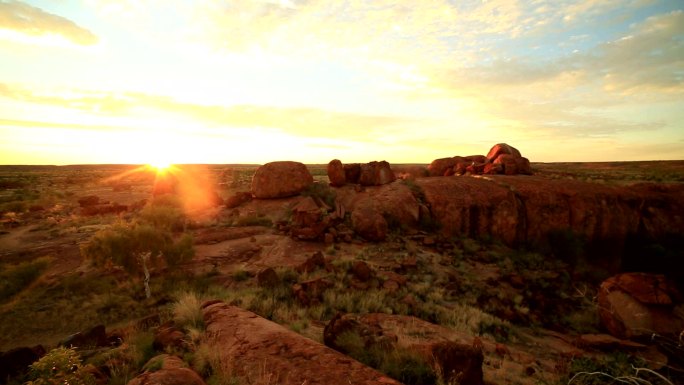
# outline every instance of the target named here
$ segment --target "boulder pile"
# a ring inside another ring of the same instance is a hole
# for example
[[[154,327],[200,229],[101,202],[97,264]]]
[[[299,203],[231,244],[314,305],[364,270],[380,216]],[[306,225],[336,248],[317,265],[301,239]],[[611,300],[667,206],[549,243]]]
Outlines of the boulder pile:
[[[365,186],[377,186],[387,184],[396,180],[396,176],[392,170],[389,163],[385,161],[373,161],[369,163],[361,164],[356,163],[344,165],[340,160],[335,159],[330,161],[327,167],[328,177],[332,186],[339,187],[343,186],[348,183],[351,184],[359,184]]]
[[[432,176],[473,175],[480,175],[484,174],[489,175],[497,174],[514,175],[520,174],[531,175],[532,173],[529,160],[521,155],[517,149],[505,143],[499,143],[492,147],[486,156],[482,155],[475,155],[463,157],[457,156],[446,158],[435,159],[428,167],[428,175]]]

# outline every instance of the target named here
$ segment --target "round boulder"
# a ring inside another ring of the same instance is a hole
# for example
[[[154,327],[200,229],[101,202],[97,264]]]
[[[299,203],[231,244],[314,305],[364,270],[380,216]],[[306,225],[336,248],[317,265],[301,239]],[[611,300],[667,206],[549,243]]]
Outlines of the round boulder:
[[[342,186],[346,184],[346,180],[345,169],[341,161],[336,158],[328,163],[327,170],[327,174],[331,185],[337,187]]]
[[[271,162],[259,167],[253,177],[251,186],[252,194],[259,199],[266,199],[290,197],[299,194],[313,183],[313,178],[304,164],[298,162],[288,161],[280,161],[278,162]]]

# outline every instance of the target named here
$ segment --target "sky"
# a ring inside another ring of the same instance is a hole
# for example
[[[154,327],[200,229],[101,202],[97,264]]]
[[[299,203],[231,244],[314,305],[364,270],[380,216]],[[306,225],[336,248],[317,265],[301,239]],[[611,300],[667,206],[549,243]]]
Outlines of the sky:
[[[684,0],[631,0],[491,0],[471,1],[437,0],[374,1],[260,0],[217,1],[205,0],[0,0],[0,164],[185,163],[264,163],[281,159],[323,164],[334,158],[347,162],[427,163],[437,158],[484,154],[496,143],[505,142],[517,148],[533,162],[616,161],[684,159]]]

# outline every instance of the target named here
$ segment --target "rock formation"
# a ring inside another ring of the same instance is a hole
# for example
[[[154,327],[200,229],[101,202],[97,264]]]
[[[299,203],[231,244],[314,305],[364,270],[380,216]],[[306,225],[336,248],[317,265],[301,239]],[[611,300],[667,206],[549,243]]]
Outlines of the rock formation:
[[[208,306],[203,310],[208,340],[215,348],[222,362],[230,363],[235,374],[248,379],[250,383],[276,383],[284,385],[300,385],[304,383],[311,385],[341,385],[356,384],[399,385],[399,383],[368,367],[336,351],[287,329],[282,326],[260,317],[253,313],[224,303],[215,303]]]
[[[654,333],[668,336],[673,336],[684,330],[684,318],[674,312],[675,305],[682,306],[682,296],[670,282],[662,275],[639,273],[624,273],[609,278],[601,284],[598,295],[599,313],[602,325],[613,335],[620,338],[630,338],[649,337]]]
[[[259,199],[283,198],[299,194],[313,183],[313,178],[304,164],[298,162],[288,161],[280,161],[265,164],[257,169],[253,177],[251,187],[252,194]]]
[[[387,184],[397,179],[388,162],[384,161],[374,161],[364,164],[351,164],[343,165],[340,160],[334,159],[327,165],[327,173],[331,185],[337,187],[343,186],[347,183],[354,184],[360,184],[364,186],[377,186]]]

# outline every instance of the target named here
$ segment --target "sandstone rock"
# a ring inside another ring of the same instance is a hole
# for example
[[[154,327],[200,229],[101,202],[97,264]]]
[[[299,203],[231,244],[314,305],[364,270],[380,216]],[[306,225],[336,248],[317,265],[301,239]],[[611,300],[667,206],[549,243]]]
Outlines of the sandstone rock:
[[[463,160],[468,163],[473,164],[483,164],[488,162],[488,158],[483,155],[473,155],[469,156],[463,157]]]
[[[624,350],[646,349],[646,345],[626,340],[619,339],[607,334],[584,334],[579,337],[578,344],[583,347],[585,347],[603,350],[608,350],[612,351],[617,349]]]
[[[223,304],[216,304],[204,310],[204,315],[209,343],[217,347],[217,353],[223,362],[231,363],[231,368],[236,375],[247,379],[253,384],[270,383],[285,385],[345,385],[354,384],[377,385],[399,385],[399,383],[368,367],[325,346],[247,311]]]
[[[388,162],[384,161],[378,162],[374,161],[369,163],[361,165],[361,173],[359,179],[359,184],[366,186],[377,186],[387,184],[393,182],[396,178]]]
[[[388,225],[386,220],[378,210],[370,205],[366,205],[355,208],[352,212],[351,218],[352,222],[352,227],[356,234],[369,241],[382,241],[386,238],[388,230]]]
[[[359,183],[359,179],[361,175],[361,165],[357,163],[352,164],[346,164],[343,166],[345,174],[345,178],[346,182],[354,184]]]
[[[308,306],[320,303],[323,293],[329,288],[333,286],[332,282],[325,278],[316,278],[293,285],[293,296],[304,306]]]
[[[0,382],[3,382],[8,379],[22,374],[28,371],[30,365],[45,355],[45,349],[39,345],[35,347],[23,347],[12,349],[6,352],[0,352]]]
[[[351,268],[351,271],[355,278],[362,282],[367,282],[372,276],[373,271],[366,262],[362,261],[355,261]]]
[[[516,158],[520,158],[521,154],[518,150],[511,146],[505,143],[499,143],[492,147],[488,153],[486,157],[488,161],[493,162],[499,155],[506,154],[514,156]]]
[[[256,276],[257,280],[257,285],[260,287],[273,287],[277,286],[280,282],[277,274],[273,268],[269,267],[258,272]]]
[[[183,361],[177,357],[166,355],[162,355],[153,358],[144,366],[151,370],[150,368],[161,366],[158,370],[150,371],[146,371],[128,382],[128,385],[207,385],[197,373],[190,369],[185,367]]]
[[[79,332],[68,337],[63,341],[58,344],[61,346],[67,347],[86,348],[101,347],[109,345],[106,332],[104,325],[98,325],[84,332]]]
[[[227,198],[224,203],[226,207],[230,209],[235,208],[239,206],[252,200],[252,192],[236,192],[236,193]]]
[[[493,164],[499,165],[503,167],[503,170],[506,175],[514,175],[518,173],[518,171],[516,159],[518,159],[514,155],[506,154],[500,154],[497,158],[493,160]]]
[[[281,198],[297,195],[313,183],[313,178],[304,164],[298,162],[286,161],[272,162],[259,167],[255,173],[252,180],[252,193],[255,197],[260,199]]]
[[[309,273],[314,271],[320,268],[325,268],[325,259],[323,253],[319,251],[317,251],[308,258],[303,263],[296,267],[296,270],[300,273]]]
[[[314,240],[320,238],[324,233],[329,225],[329,223],[324,215],[324,209],[321,208],[312,197],[304,197],[292,210],[291,232],[293,236],[298,239],[307,240]]]
[[[601,284],[598,295],[599,313],[602,324],[611,334],[619,338],[629,339],[649,336],[654,333],[664,335],[674,335],[684,330],[684,319],[674,313],[671,299],[672,295],[678,296],[673,287],[666,282],[664,276],[640,273],[626,273],[609,278]]]
[[[452,169],[457,163],[456,159],[452,157],[448,158],[442,158],[433,160],[428,167],[429,176],[444,176],[448,169]]]
[[[169,348],[177,348],[182,349],[185,345],[185,334],[174,325],[173,320],[159,326],[155,333],[153,344],[154,348],[159,351],[163,351]]]
[[[361,338],[366,349],[376,348],[391,351],[399,348],[419,354],[431,366],[440,368],[447,383],[455,383],[479,385],[483,384],[483,354],[481,349],[474,348],[468,343],[457,342],[448,340],[448,336],[441,334],[441,327],[429,323],[413,317],[378,314],[337,314],[324,328],[323,338],[326,345],[344,353],[348,353],[345,346],[339,342],[338,337],[346,333],[353,333]]]
[[[342,186],[346,184],[346,178],[345,169],[341,161],[337,159],[333,159],[335,160],[330,161],[327,167],[327,173],[331,186]]]
[[[532,170],[529,159],[524,157],[519,157],[521,158],[516,158],[516,163],[517,169],[519,174],[528,175],[533,175],[533,171]]]
[[[474,178],[426,178],[416,180],[416,184],[423,190],[426,202],[430,207],[432,218],[439,223],[441,233],[448,236],[461,235],[477,238],[486,233],[507,243],[512,244],[518,240],[519,212],[520,207],[515,194],[508,189],[486,180]]]

